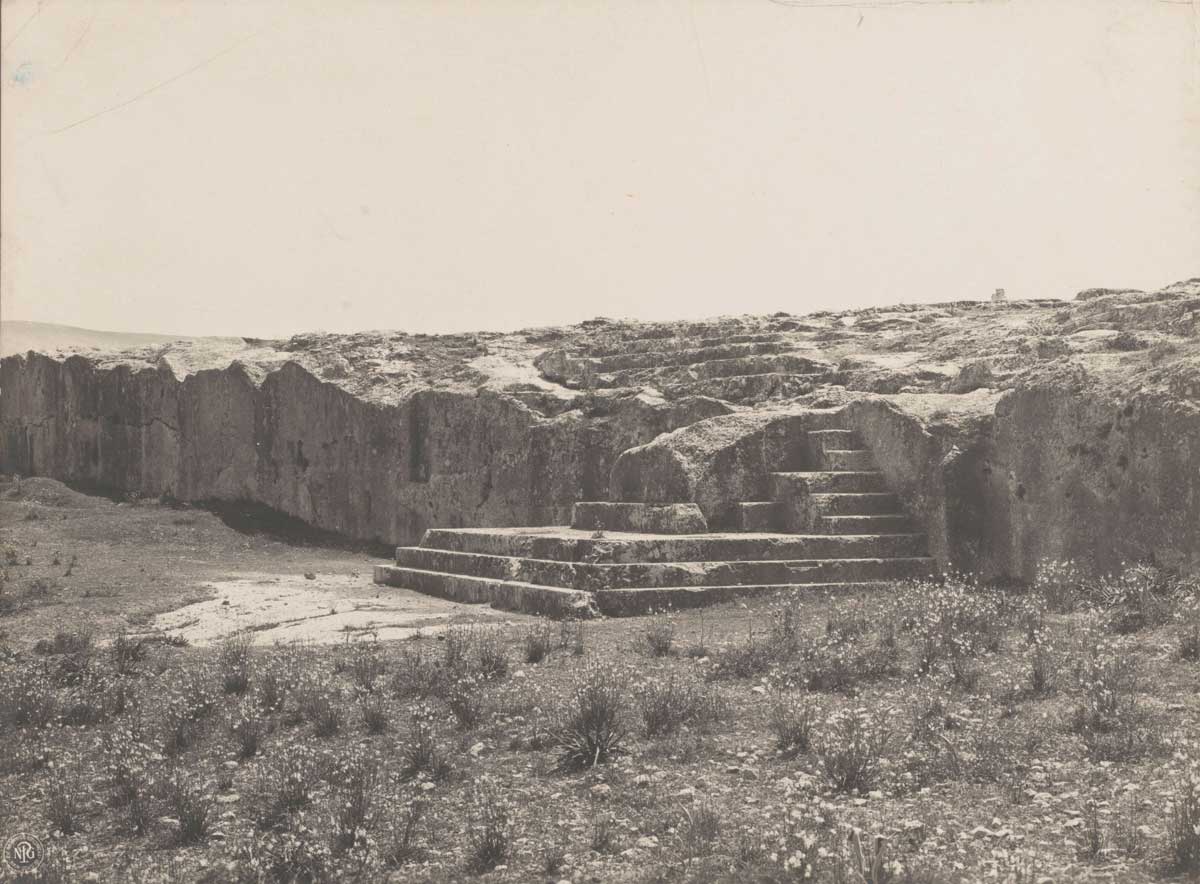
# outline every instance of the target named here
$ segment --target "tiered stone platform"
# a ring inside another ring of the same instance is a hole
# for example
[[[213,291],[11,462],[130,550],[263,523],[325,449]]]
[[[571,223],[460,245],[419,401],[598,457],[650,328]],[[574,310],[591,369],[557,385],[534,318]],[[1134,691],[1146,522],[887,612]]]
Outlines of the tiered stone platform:
[[[735,529],[711,532],[703,511],[694,503],[582,502],[575,505],[572,527],[430,529],[419,547],[398,548],[395,565],[376,567],[375,581],[466,602],[489,603],[497,607],[558,616],[618,615],[690,607],[756,594],[786,591],[848,591],[881,587],[892,581],[928,576],[936,570],[924,535],[888,489],[869,452],[848,429],[811,429],[794,456],[769,475],[770,499],[735,502]]]
[[[703,326],[698,333],[667,338],[650,337],[628,338],[592,346],[583,351],[550,350],[536,361],[545,378],[573,387],[597,389],[651,387],[671,398],[702,394],[731,402],[754,403],[770,399],[789,398],[806,393],[837,376],[833,365],[813,357],[811,342],[799,342],[794,335],[778,332],[731,335],[724,338],[705,337]]]

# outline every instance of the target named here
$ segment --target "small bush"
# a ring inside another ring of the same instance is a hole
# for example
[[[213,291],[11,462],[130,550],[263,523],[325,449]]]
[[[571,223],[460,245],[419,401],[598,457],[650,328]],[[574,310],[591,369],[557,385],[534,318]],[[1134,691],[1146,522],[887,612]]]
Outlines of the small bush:
[[[724,698],[714,690],[677,677],[672,672],[664,679],[654,679],[648,682],[639,695],[639,707],[646,735],[650,737],[670,736],[686,723],[705,724],[726,718],[729,713],[728,705]]]
[[[390,723],[386,705],[381,698],[376,695],[367,695],[359,702],[364,726],[368,733],[376,735],[384,733],[388,730]]]
[[[353,681],[360,690],[369,693],[374,691],[377,680],[385,672],[386,668],[376,643],[358,642],[353,646],[349,663],[349,670]]]
[[[201,783],[177,773],[169,778],[166,783],[166,799],[174,817],[178,820],[180,825],[177,835],[178,843],[185,845],[197,843],[207,837],[212,807],[212,798]]]
[[[684,809],[684,818],[679,830],[683,855],[690,859],[712,854],[717,847],[721,829],[720,815],[712,804],[706,801]]]
[[[455,719],[458,729],[464,731],[473,730],[482,720],[486,712],[486,703],[483,693],[470,679],[460,679],[451,688],[447,697],[447,703]]]
[[[408,734],[408,739],[401,750],[402,764],[400,775],[403,779],[411,779],[423,772],[428,773],[434,780],[444,780],[448,778],[452,768],[448,757],[439,746],[432,729],[420,716],[414,714]]]
[[[386,818],[388,827],[383,849],[383,860],[387,866],[395,868],[418,859],[422,853],[416,842],[418,828],[427,808],[426,802],[416,799],[411,799],[389,808]]]
[[[476,640],[477,673],[484,679],[497,679],[505,677],[509,671],[509,663],[506,651],[500,640],[498,630],[490,629],[482,632]]]
[[[610,813],[603,813],[592,819],[589,847],[598,854],[612,854],[618,851],[618,843],[615,817]]]
[[[1029,655],[1029,674],[1028,685],[1029,693],[1035,697],[1043,697],[1051,695],[1057,691],[1061,667],[1061,661],[1052,648],[1043,642],[1037,642]]]
[[[835,789],[844,792],[865,792],[873,788],[880,771],[881,762],[890,739],[890,733],[883,722],[862,710],[850,710],[834,713],[819,732],[814,748],[817,756]]]
[[[378,780],[378,761],[368,756],[360,754],[351,759],[339,772],[336,791],[333,844],[336,851],[344,851],[353,847],[366,837],[366,825],[374,799],[374,795]]]
[[[342,731],[344,721],[339,692],[320,683],[310,683],[302,686],[298,691],[298,708],[303,718],[313,724],[313,735],[320,737],[330,737]]]
[[[258,768],[253,789],[253,801],[256,823],[260,828],[268,829],[280,826],[290,815],[307,806],[312,800],[311,787],[315,779],[316,770],[311,751],[302,746],[286,746],[280,754],[268,764]]]
[[[82,784],[77,775],[60,766],[51,770],[48,776],[47,787],[46,815],[52,831],[60,832],[64,835],[72,835],[82,830],[82,805],[83,801]]]
[[[1105,613],[1105,624],[1108,631],[1124,635],[1163,625],[1172,618],[1176,604],[1184,588],[1180,579],[1147,563],[1128,566],[1117,574],[1106,577],[1100,581],[1096,593]]]
[[[1168,858],[1171,871],[1176,874],[1191,876],[1200,876],[1200,770],[1194,766],[1190,770],[1185,771],[1172,801],[1168,835]]]
[[[396,659],[396,663],[391,679],[390,686],[394,695],[401,699],[422,699],[443,694],[446,688],[445,674],[442,666],[418,645],[403,646]]]
[[[549,653],[553,645],[553,635],[551,629],[548,625],[544,624],[528,628],[523,634],[522,639],[523,658],[526,664],[536,664],[541,662]]]
[[[246,759],[256,756],[260,748],[262,739],[266,731],[266,722],[259,715],[255,709],[246,706],[242,706],[232,714],[229,729],[236,746],[239,758]]]
[[[797,694],[784,694],[776,697],[769,711],[768,724],[775,737],[777,748],[786,757],[794,757],[808,752],[811,746],[814,725],[819,711],[814,703],[808,697]]]
[[[0,670],[0,721],[14,728],[43,729],[58,717],[59,703],[56,691],[43,666],[20,666]]]
[[[586,627],[584,622],[576,620],[565,620],[560,622],[560,627],[559,645],[562,649],[567,650],[575,657],[581,657],[585,653],[586,637]]]
[[[620,752],[625,738],[625,700],[616,672],[609,666],[590,662],[576,677],[567,707],[554,726],[552,738],[558,749],[558,767],[564,770],[588,768],[606,762]]]
[[[1081,601],[1087,598],[1088,592],[1087,586],[1088,582],[1082,571],[1074,561],[1048,561],[1039,561],[1033,583],[1033,591],[1045,604],[1049,610],[1059,613],[1069,613],[1077,609]]]
[[[251,650],[253,643],[253,634],[247,631],[239,631],[226,636],[220,643],[218,654],[218,664],[224,693],[240,695],[244,694],[249,686],[251,659]]]
[[[467,831],[468,847],[467,867],[472,873],[480,874],[490,871],[506,861],[512,851],[513,831],[510,808],[500,792],[490,781],[484,780],[475,787],[472,792]]]
[[[141,638],[133,639],[124,634],[120,634],[113,641],[110,647],[110,654],[115,672],[120,675],[125,676],[135,675],[140,665],[147,657],[149,650],[146,640]]]
[[[745,679],[760,676],[768,672],[776,661],[775,650],[766,642],[751,636],[746,642],[720,651],[712,657],[713,665],[708,672],[708,679],[717,680],[726,678]]]
[[[675,633],[675,626],[672,620],[656,617],[643,629],[641,635],[647,652],[654,657],[663,657],[671,655],[674,651]]]
[[[1184,625],[1180,634],[1178,649],[1178,655],[1181,660],[1188,662],[1195,662],[1200,661],[1200,618]]]

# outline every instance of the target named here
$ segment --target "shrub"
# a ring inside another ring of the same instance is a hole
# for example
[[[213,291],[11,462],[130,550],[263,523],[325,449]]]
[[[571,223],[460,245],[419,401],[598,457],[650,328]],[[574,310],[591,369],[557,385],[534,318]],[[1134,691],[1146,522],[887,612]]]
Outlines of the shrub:
[[[59,708],[58,697],[44,667],[23,665],[0,670],[0,721],[17,729],[27,728],[34,729],[44,728],[56,719]]]
[[[1080,664],[1079,673],[1084,693],[1081,701],[1072,712],[1071,727],[1082,737],[1089,757],[1094,761],[1119,761],[1136,759],[1156,750],[1159,736],[1150,726],[1150,717],[1140,702],[1136,659],[1115,649],[1101,646]]]
[[[553,638],[551,629],[548,625],[542,624],[528,628],[522,635],[523,660],[528,664],[536,664],[541,662],[549,653],[552,647]]]
[[[1181,631],[1178,648],[1178,655],[1181,660],[1189,662],[1195,662],[1200,661],[1200,619],[1194,619],[1190,622],[1185,624]]]
[[[257,768],[253,794],[254,815],[259,828],[267,829],[279,826],[291,815],[308,805],[312,799],[311,785],[315,779],[316,767],[311,751],[304,746],[288,745],[270,763]]]
[[[400,774],[403,779],[411,779],[423,772],[428,773],[434,780],[444,780],[448,778],[452,769],[449,759],[438,744],[431,727],[420,715],[414,715],[408,733],[408,739],[402,748],[401,753],[403,763]]]
[[[647,652],[654,657],[663,657],[671,655],[674,651],[675,626],[672,620],[656,617],[642,630],[641,636]]]
[[[313,735],[320,737],[330,737],[341,731],[343,724],[343,714],[340,703],[340,692],[317,680],[313,680],[304,684],[297,690],[298,700],[298,709],[303,719],[313,724]]]
[[[487,872],[506,861],[511,852],[513,836],[510,807],[494,784],[485,779],[472,789],[467,831],[468,847],[467,869],[476,874]]]
[[[1171,619],[1175,605],[1183,591],[1183,584],[1178,578],[1150,564],[1135,564],[1124,568],[1117,574],[1102,578],[1097,589],[1098,599],[1105,610],[1105,624],[1108,631],[1118,634],[1128,634],[1162,625]]]
[[[353,681],[360,690],[370,693],[374,691],[377,679],[385,672],[386,668],[376,642],[357,642],[352,649],[349,664],[349,670]]]
[[[387,731],[390,723],[387,708],[382,699],[375,695],[367,695],[362,698],[360,705],[364,726],[368,733],[378,735]]]
[[[424,699],[431,696],[436,696],[445,692],[446,682],[442,666],[417,645],[403,646],[396,659],[396,666],[391,679],[391,690],[400,699],[413,698]]]
[[[421,852],[416,843],[416,839],[418,827],[425,814],[427,804],[419,799],[410,799],[391,803],[385,818],[388,827],[382,854],[385,864],[394,868],[417,859]]]
[[[115,638],[110,646],[110,650],[114,671],[118,674],[124,676],[136,675],[138,668],[148,655],[149,648],[146,640],[141,638],[133,639],[122,633]]]
[[[807,753],[811,747],[813,728],[817,717],[818,709],[810,699],[802,695],[794,694],[786,694],[777,696],[771,706],[768,717],[768,724],[775,737],[777,748],[786,758]]]
[[[607,812],[594,817],[591,823],[590,848],[595,852],[601,854],[609,854],[617,852],[618,845],[615,819],[611,812]]]
[[[1003,613],[1003,599],[998,591],[983,589],[961,577],[952,577],[943,585],[924,582],[910,584],[901,591],[897,599],[897,611],[901,627],[913,635],[918,644],[918,671],[923,674],[929,672],[939,661],[977,655],[985,651],[996,652],[1001,647],[1006,621]]]
[[[675,733],[686,723],[706,723],[723,719],[729,715],[728,705],[723,697],[710,688],[677,678],[673,672],[664,679],[651,679],[639,694],[639,707],[646,735],[650,737],[667,736]]]
[[[1088,594],[1086,577],[1076,563],[1070,560],[1062,561],[1045,560],[1038,563],[1033,583],[1033,590],[1051,611],[1059,613],[1069,613],[1075,610],[1081,602]]]
[[[625,736],[625,700],[615,671],[610,666],[589,662],[576,677],[566,709],[555,723],[552,738],[558,749],[558,767],[564,770],[591,767],[608,761],[620,752]]]
[[[82,825],[83,784],[75,773],[60,766],[51,769],[48,775],[47,788],[46,814],[52,831],[60,832],[64,835],[71,835],[81,831]]]
[[[248,689],[251,661],[251,650],[253,643],[253,634],[247,631],[239,631],[226,636],[220,643],[218,654],[218,664],[224,693],[242,695]]]
[[[776,659],[775,651],[768,643],[751,635],[745,643],[721,650],[712,658],[713,665],[708,672],[708,678],[715,680],[726,678],[744,679],[763,675],[770,670]]]
[[[559,646],[565,650],[569,650],[573,657],[582,657],[585,651],[586,628],[584,622],[576,620],[565,620],[560,622]]]
[[[184,845],[197,843],[207,836],[209,829],[209,818],[212,807],[212,798],[201,783],[176,772],[166,782],[165,790],[167,802],[174,816],[180,822],[177,837],[179,843]]]
[[[483,693],[471,679],[460,679],[451,687],[447,697],[447,702],[459,730],[466,731],[474,729],[483,718],[486,712],[486,703]]]
[[[835,789],[844,792],[866,792],[873,787],[880,772],[881,762],[890,738],[890,733],[881,719],[870,716],[864,709],[835,712],[820,730],[814,747],[816,754]]]
[[[507,654],[500,640],[498,630],[489,629],[483,631],[478,637],[476,643],[476,653],[478,666],[477,671],[480,677],[484,679],[497,679],[505,677],[510,669]]]
[[[1172,873],[1190,876],[1200,875],[1200,769],[1193,765],[1183,775],[1171,804],[1171,811],[1168,834],[1168,858]]]
[[[262,667],[256,678],[256,687],[257,701],[260,708],[266,711],[281,711],[294,684],[295,668],[290,664],[294,657],[277,655],[268,665]]]
[[[1049,696],[1057,691],[1061,667],[1061,662],[1052,647],[1043,642],[1038,641],[1033,647],[1029,657],[1029,672],[1028,687],[1031,695],[1037,697]]]
[[[368,756],[358,753],[339,772],[336,791],[333,842],[335,850],[342,851],[347,850],[366,838],[366,823],[371,809],[378,780],[378,761]]]
[[[710,855],[716,849],[721,829],[721,821],[718,812],[710,802],[704,801],[684,810],[684,818],[680,828],[680,838],[684,856],[691,858]]]
[[[266,722],[260,717],[255,709],[242,705],[234,712],[230,720],[229,730],[237,748],[239,758],[244,759],[251,758],[258,754],[263,736],[266,730]]]

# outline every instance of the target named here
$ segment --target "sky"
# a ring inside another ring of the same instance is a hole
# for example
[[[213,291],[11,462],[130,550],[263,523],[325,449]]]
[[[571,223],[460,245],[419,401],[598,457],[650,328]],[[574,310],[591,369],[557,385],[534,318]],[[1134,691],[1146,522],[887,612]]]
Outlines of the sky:
[[[974,2],[750,0],[408,0],[6,0],[0,8],[0,309],[3,317],[111,330],[274,337],[312,330],[500,331],[607,316],[664,319],[984,298],[1003,286],[1011,297],[1066,297],[1092,286],[1153,288],[1200,274],[1200,0],[978,0]]]

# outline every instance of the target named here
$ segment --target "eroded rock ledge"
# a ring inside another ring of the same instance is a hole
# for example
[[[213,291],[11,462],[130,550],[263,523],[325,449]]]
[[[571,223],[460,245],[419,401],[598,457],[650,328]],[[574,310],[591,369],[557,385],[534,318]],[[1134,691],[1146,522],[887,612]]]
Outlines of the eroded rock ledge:
[[[1039,558],[1073,557],[1104,570],[1124,560],[1151,557],[1165,565],[1200,571],[1200,280],[1187,281],[1153,293],[1093,289],[1076,301],[1015,302],[995,307],[972,302],[812,315],[726,318],[700,323],[636,323],[595,320],[572,328],[444,337],[384,333],[300,336],[285,342],[189,340],[129,352],[11,356],[0,362],[0,470],[189,501],[248,499],[359,540],[414,544],[427,528],[568,524],[575,501],[634,500],[666,504],[697,504],[708,524],[718,528],[730,518],[728,503],[762,494],[764,451],[791,443],[790,423],[833,412],[868,443],[892,487],[928,532],[930,552],[944,568],[977,569],[992,577],[1029,579]]]

